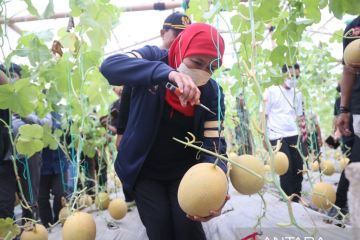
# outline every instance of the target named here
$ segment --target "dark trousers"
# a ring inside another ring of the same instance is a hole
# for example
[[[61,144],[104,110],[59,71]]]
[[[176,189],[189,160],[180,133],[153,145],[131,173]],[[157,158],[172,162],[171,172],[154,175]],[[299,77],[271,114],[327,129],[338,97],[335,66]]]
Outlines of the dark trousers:
[[[40,217],[42,222],[45,227],[49,227],[49,223],[53,224],[53,223],[57,222],[59,213],[62,207],[62,198],[64,194],[62,181],[61,174],[54,174],[52,175],[41,175],[40,182],[39,201],[39,207]],[[53,204],[53,211],[51,208],[49,198],[50,200],[50,191],[54,195]]]
[[[141,220],[145,227],[150,240],[201,240],[206,239],[206,237],[201,223],[190,220],[182,210],[179,205],[177,198],[177,193],[180,180],[170,181],[164,181],[145,179],[139,179],[135,186],[135,199]]]
[[[8,218],[6,217],[13,218],[14,216],[14,211],[15,195],[17,187],[16,183],[16,179],[12,163],[12,161],[5,161],[1,160],[0,163],[0,218]]]
[[[29,209],[22,208],[22,217],[26,218],[30,218],[36,220],[39,218],[38,201],[39,191],[40,179],[41,161],[42,161],[40,153],[35,153],[32,157],[28,158],[22,158],[17,161],[18,171],[24,196],[26,200],[31,208],[31,210]]]
[[[349,182],[345,176],[344,171],[342,171],[337,189],[336,196],[336,200],[335,205],[341,208],[342,209],[346,207],[347,203],[347,194],[349,186]],[[360,138],[354,135],[354,140],[350,153],[350,164],[354,162],[360,162]]]
[[[301,196],[302,183],[303,177],[302,172],[298,172],[303,170],[303,161],[297,149],[291,146],[297,145],[298,137],[297,135],[295,136],[287,137],[280,139],[282,144],[280,151],[285,153],[289,160],[289,167],[288,171],[284,175],[280,176],[280,182],[281,186],[285,193],[289,196],[293,194],[293,193],[297,194]],[[276,145],[277,140],[271,140],[271,145]],[[298,201],[298,199],[294,197],[294,201]],[[303,150],[303,145],[299,147]]]

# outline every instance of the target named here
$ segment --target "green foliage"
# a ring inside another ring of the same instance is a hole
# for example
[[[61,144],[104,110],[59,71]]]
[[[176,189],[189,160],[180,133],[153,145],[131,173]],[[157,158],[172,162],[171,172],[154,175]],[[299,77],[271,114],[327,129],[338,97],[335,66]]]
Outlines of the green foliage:
[[[20,227],[16,224],[15,224],[13,219],[9,218],[3,219],[5,218],[0,218],[0,238],[3,239],[15,239],[18,234],[19,236],[20,232]]]
[[[30,0],[24,0],[24,1],[27,5],[27,10],[28,10],[30,14],[37,16],[39,16],[39,14],[37,10],[32,3],[32,1]]]
[[[19,129],[19,134],[16,140],[16,148],[17,152],[28,157],[30,157],[36,153],[42,150],[44,146],[44,144],[42,140],[44,132],[42,127],[40,125],[36,124],[24,124],[26,125],[22,125]]]
[[[31,113],[35,110],[37,102],[37,96],[39,95],[39,91],[37,87],[28,80],[30,79],[21,79],[12,84],[0,85],[0,109],[9,109],[14,112],[19,114],[19,115],[24,117]]]
[[[338,29],[340,30],[335,31],[329,41],[332,43],[334,42],[338,42],[338,43],[342,42],[343,32],[345,31],[342,29]]]
[[[42,16],[45,18],[49,17],[54,15],[54,7],[53,0],[49,0],[48,4]]]
[[[18,41],[18,45],[14,51],[8,56],[7,61],[10,61],[11,57],[15,55],[22,57],[28,57],[30,64],[34,67],[48,60],[52,57],[48,48],[45,43],[49,41],[53,38],[51,31],[43,31],[45,32],[33,33],[26,33],[21,37],[20,37]]]
[[[329,0],[329,9],[334,15],[336,17],[339,19],[341,19],[345,13],[353,15],[359,15],[360,3],[360,1],[356,0],[345,0],[347,1],[341,0]]]
[[[63,135],[63,133],[60,129],[56,129],[53,135],[52,130],[50,126],[46,125],[44,125],[43,128],[43,139],[44,148],[48,147],[52,150],[56,150],[58,147],[59,138]]]
[[[35,15],[34,16],[46,18],[51,16],[54,15],[54,7],[53,0],[49,0],[49,1],[42,15],[40,16],[39,12],[33,4],[31,0],[23,0],[26,4],[27,5],[27,9],[31,15]]]

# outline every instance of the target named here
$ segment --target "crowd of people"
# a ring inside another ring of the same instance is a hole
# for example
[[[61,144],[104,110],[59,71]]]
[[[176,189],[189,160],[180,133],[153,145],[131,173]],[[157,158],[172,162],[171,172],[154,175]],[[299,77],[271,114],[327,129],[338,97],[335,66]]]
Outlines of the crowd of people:
[[[182,177],[189,168],[200,162],[216,162],[215,157],[186,148],[172,140],[173,136],[181,139],[191,131],[202,144],[202,147],[225,155],[227,146],[224,136],[223,125],[225,110],[224,95],[221,87],[211,76],[222,65],[225,46],[225,42],[217,29],[208,24],[191,22],[188,16],[178,12],[167,17],[160,32],[163,43],[160,47],[148,46],[126,53],[112,55],[104,60],[100,68],[102,74],[114,88],[118,98],[110,107],[109,115],[100,118],[99,123],[115,136],[118,150],[115,163],[115,171],[121,180],[125,197],[127,202],[135,201],[149,239],[206,239],[201,223],[221,215],[221,209],[213,209],[207,217],[193,216],[186,215],[181,209],[177,200],[177,191]],[[64,200],[72,192],[67,189],[67,178],[71,177],[71,165],[62,149],[54,149],[46,148],[28,158],[17,154],[12,145],[10,135],[15,136],[22,125],[31,124],[48,125],[54,131],[61,128],[61,114],[52,112],[41,118],[35,113],[22,117],[5,109],[0,111],[0,128],[1,132],[0,159],[0,218],[14,217],[14,203],[18,187],[13,165],[15,159],[24,196],[29,206],[23,205],[22,214],[24,218],[40,219],[46,227],[56,222]],[[323,143],[318,118],[314,112],[305,117],[302,95],[296,87],[300,79],[301,67],[299,63],[282,65],[283,80],[281,84],[271,86],[264,91],[263,97],[264,103],[260,108],[266,119],[266,132],[270,145],[265,142],[266,149],[281,142],[280,151],[285,153],[289,160],[289,171],[280,177],[280,185],[287,196],[295,195],[293,201],[298,202],[302,195],[304,156],[314,154],[317,160]],[[360,64],[344,65],[342,81],[339,86],[341,97],[335,103],[336,126],[334,137],[335,141],[339,141],[349,155],[351,163],[359,161],[360,113],[359,107],[360,77]],[[81,153],[88,182],[84,184],[90,193],[94,194],[94,171],[100,172],[101,185],[106,186],[107,166],[99,163],[99,152],[92,159]],[[240,109],[239,118],[244,121],[246,128],[241,127],[236,130],[241,136],[235,139],[245,144],[238,150],[239,154],[253,154],[253,137],[250,131],[243,95],[239,99]],[[343,172],[337,190],[336,204],[344,214],[348,213],[346,194],[349,184]],[[21,66],[12,63],[8,70],[1,64],[0,84],[6,84],[21,78]],[[360,16],[349,24],[345,30],[355,36],[360,36]],[[228,166],[221,160],[218,165],[226,172]],[[354,39],[344,38],[344,48]],[[167,87],[169,83],[176,86],[176,92]],[[52,206],[50,204],[50,195],[54,195]],[[206,106],[210,111],[201,108],[199,104]],[[353,129],[349,124],[352,117]],[[64,133],[64,142],[68,140]]]

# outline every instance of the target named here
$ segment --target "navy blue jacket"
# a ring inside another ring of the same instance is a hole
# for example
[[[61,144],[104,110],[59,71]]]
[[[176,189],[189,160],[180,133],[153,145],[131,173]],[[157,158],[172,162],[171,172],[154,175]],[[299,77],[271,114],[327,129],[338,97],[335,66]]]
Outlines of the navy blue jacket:
[[[48,147],[43,149],[42,154],[42,158],[41,175],[50,175],[63,173],[66,169],[67,168],[67,164],[66,157],[63,151],[62,151],[59,146],[56,150],[52,150]],[[57,129],[61,129],[61,125],[60,122],[61,116],[57,113],[53,112],[51,113],[52,119],[52,128],[53,130]]]
[[[161,118],[165,99],[165,85],[168,80],[168,75],[173,69],[167,65],[167,51],[153,46],[147,46],[136,51],[144,58],[131,58],[124,54],[119,54],[108,57],[102,64],[100,70],[101,72],[111,85],[127,85],[133,87],[131,99],[129,118],[118,152],[115,164],[115,170],[122,182],[125,193],[131,194],[138,175],[145,160],[155,140]],[[209,107],[215,113],[221,112],[219,117],[212,114],[195,105],[194,122],[194,134],[198,141],[203,141],[203,147],[215,151],[215,146],[218,153],[225,154],[226,150],[226,144],[223,137],[210,138],[204,137],[204,126],[207,122],[212,124],[217,123],[218,119],[223,120],[225,111],[224,98],[221,88],[214,80],[211,79],[207,84],[199,88],[201,92],[200,102]],[[215,162],[215,157],[205,154],[200,154],[200,162]],[[219,166],[226,170],[226,164],[220,161]],[[217,96],[220,91],[220,102]]]

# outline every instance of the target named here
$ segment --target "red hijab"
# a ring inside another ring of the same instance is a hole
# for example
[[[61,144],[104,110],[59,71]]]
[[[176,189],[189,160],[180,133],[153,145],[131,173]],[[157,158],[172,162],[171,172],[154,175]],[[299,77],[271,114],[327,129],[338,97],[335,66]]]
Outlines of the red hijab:
[[[177,69],[182,62],[184,58],[194,55],[201,55],[212,56],[216,59],[219,58],[220,67],[225,47],[223,39],[217,30],[213,27],[207,24],[203,23],[194,23],[187,26],[177,37],[172,44],[169,50],[168,57],[168,63],[172,68]],[[171,107],[187,116],[194,116],[194,107],[189,105],[185,107],[181,105],[178,97],[173,93],[166,89],[165,99]]]

